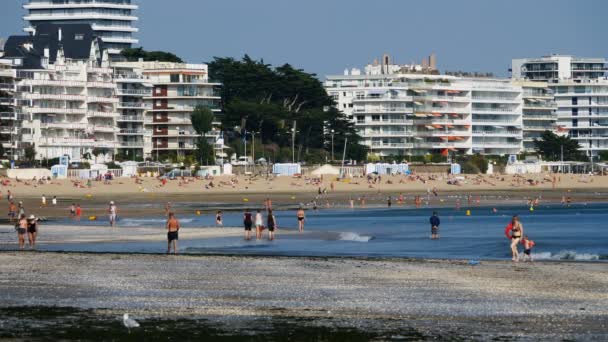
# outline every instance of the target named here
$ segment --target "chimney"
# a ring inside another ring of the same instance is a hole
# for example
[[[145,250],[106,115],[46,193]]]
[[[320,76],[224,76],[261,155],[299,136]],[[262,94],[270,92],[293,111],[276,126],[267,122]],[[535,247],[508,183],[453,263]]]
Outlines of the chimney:
[[[58,32],[58,41],[61,42],[62,40],[62,29],[63,28],[59,27]]]
[[[436,61],[436,57],[435,53],[432,53],[429,57],[429,66],[431,70],[437,70]]]

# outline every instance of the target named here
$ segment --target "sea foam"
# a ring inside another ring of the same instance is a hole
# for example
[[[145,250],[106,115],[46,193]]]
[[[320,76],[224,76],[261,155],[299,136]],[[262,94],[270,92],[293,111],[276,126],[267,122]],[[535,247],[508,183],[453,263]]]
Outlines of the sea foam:
[[[532,254],[533,259],[540,260],[565,260],[588,261],[593,261],[603,259],[600,255],[596,254],[588,253],[579,253],[575,251],[567,250],[569,251],[561,251],[557,253],[546,252],[536,253]]]
[[[352,232],[342,232],[341,234],[340,232],[338,239],[344,241],[366,242],[370,241],[375,237],[371,236],[368,236],[360,235],[356,233]]]

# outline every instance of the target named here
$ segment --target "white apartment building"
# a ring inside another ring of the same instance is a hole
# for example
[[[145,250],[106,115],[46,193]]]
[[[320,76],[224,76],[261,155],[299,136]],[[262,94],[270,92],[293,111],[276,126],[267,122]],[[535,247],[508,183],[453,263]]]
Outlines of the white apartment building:
[[[472,78],[416,73],[391,73],[390,70],[403,70],[395,67],[380,68],[381,72],[375,72],[368,66],[364,75],[357,68],[340,76],[328,76],[325,85],[329,95],[333,97],[340,110],[353,120],[366,145],[370,148],[370,152],[379,156],[397,156],[452,153],[469,154],[477,153],[499,155],[520,153],[522,146],[522,88],[506,80]]]
[[[15,97],[16,87],[16,71],[8,61],[0,60],[0,140],[6,157],[12,159],[12,157],[18,155],[19,147],[19,141],[18,136],[20,123],[16,109],[16,101]],[[5,156],[0,156],[1,160]]]
[[[175,154],[179,157],[190,155],[196,150],[196,141],[199,136],[192,127],[191,115],[197,106],[208,107],[215,113],[221,113],[220,105],[221,99],[219,91],[220,84],[211,82],[208,77],[208,68],[206,64],[195,64],[160,62],[117,62],[113,64],[115,71],[115,79],[119,86],[118,90],[121,100],[118,107],[122,114],[119,118],[122,133],[119,132],[119,149],[138,148],[143,140],[141,152],[146,159],[162,160],[170,154]],[[220,135],[219,122],[215,122],[213,130],[206,135],[213,145]],[[138,150],[132,152],[139,154]]]
[[[517,79],[530,79],[547,81],[549,88],[553,91],[557,108],[557,126],[568,130],[570,137],[578,141],[585,152],[590,156],[597,156],[598,152],[608,150],[608,80],[606,76],[606,60],[602,58],[582,58],[570,56],[548,56],[534,59],[515,59],[512,63],[512,78]]]
[[[523,90],[523,143],[525,152],[535,152],[534,140],[539,139],[543,133],[548,130],[560,135],[566,132],[565,128],[559,127],[557,123],[556,105],[553,92],[549,87],[547,82],[539,81],[515,80],[514,83],[521,86]]]
[[[95,37],[89,25],[71,25],[59,26],[46,24],[38,25],[37,36],[11,36],[6,44],[4,59],[10,61],[16,70],[18,79],[16,96],[18,112],[22,119],[20,138],[22,143],[33,145],[37,151],[36,159],[51,159],[67,155],[74,161],[78,161],[87,154],[97,155],[99,160],[111,160],[115,150],[117,128],[116,123],[118,99],[116,95],[116,85],[113,81],[108,54],[101,47],[101,41]]]
[[[90,24],[98,37],[102,39],[104,47],[112,55],[119,54],[122,49],[129,48],[139,41],[132,36],[139,30],[133,25],[139,18],[133,14],[139,7],[131,0],[30,0],[23,6],[28,12],[24,19],[29,25],[23,29],[27,32],[34,33],[36,28],[40,24]]]

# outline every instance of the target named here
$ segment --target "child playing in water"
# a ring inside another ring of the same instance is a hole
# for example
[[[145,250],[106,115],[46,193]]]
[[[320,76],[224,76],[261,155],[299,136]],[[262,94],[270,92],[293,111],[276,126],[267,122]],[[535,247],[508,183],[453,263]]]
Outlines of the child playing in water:
[[[526,234],[521,242],[523,244],[524,248],[524,252],[523,261],[526,261],[527,258],[531,263],[532,259],[531,254],[531,250],[534,246],[535,245],[534,241],[530,240]]]

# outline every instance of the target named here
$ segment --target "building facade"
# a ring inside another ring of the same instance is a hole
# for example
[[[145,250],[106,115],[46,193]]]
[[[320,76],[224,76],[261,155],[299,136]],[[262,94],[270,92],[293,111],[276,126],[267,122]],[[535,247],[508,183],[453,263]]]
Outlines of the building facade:
[[[102,42],[95,36],[89,25],[68,25],[62,26],[45,24],[38,26],[36,36],[11,36],[6,43],[4,61],[9,61],[16,71],[16,109],[21,120],[19,139],[24,145],[33,145],[36,151],[36,159],[52,159],[67,155],[74,161],[78,161],[89,153],[103,160],[111,160],[116,146],[116,106],[118,102],[108,54],[101,47]]]
[[[547,82],[519,80],[514,82],[522,87],[523,92],[522,96],[523,100],[523,147],[525,152],[535,152],[534,140],[539,139],[544,131],[551,131],[560,135],[566,132],[565,128],[557,126],[557,122],[556,105],[553,92],[549,87]]]
[[[386,71],[403,69],[394,67],[380,68],[384,72],[373,72],[368,66],[364,75],[357,68],[340,76],[328,76],[325,85],[329,95],[334,99],[339,109],[352,119],[371,153],[381,157],[434,154],[440,153],[446,155],[451,153],[466,154],[476,153],[497,155],[514,154],[521,152],[523,138],[522,123],[522,87],[505,80],[460,77],[443,75],[412,73],[391,73]]]
[[[515,59],[512,63],[512,77],[517,80],[542,80],[547,82],[554,95],[556,105],[557,125],[560,130],[567,131],[571,138],[577,140],[586,154],[593,157],[602,151],[608,151],[608,80],[606,76],[607,67],[605,58],[582,58],[570,56],[549,56],[535,59]]]
[[[98,37],[102,40],[104,48],[108,49],[109,55],[118,55],[122,49],[129,48],[139,41],[132,36],[139,30],[133,25],[139,18],[133,14],[138,9],[138,5],[132,0],[63,0],[59,1],[39,0],[29,0],[23,7],[28,11],[27,15],[23,19],[29,24],[23,29],[27,32],[34,33],[38,24],[90,24]]]
[[[16,87],[16,71],[9,62],[0,60],[0,144],[2,144],[3,155],[0,155],[0,159],[6,158],[9,159],[16,157],[19,151],[19,131],[20,121],[16,109],[17,102],[15,97]]]
[[[119,124],[124,136],[119,142],[119,149],[129,149],[130,145],[143,143],[143,148],[132,153],[141,153],[146,159],[161,160],[170,154],[181,158],[192,154],[196,149],[196,141],[199,136],[191,125],[191,115],[198,106],[207,107],[217,114],[221,112],[221,99],[219,91],[220,84],[209,81],[207,65],[163,62],[141,62],[119,62],[113,63],[119,96],[121,97],[118,110],[122,111]],[[206,134],[210,143],[215,143],[220,135],[219,122],[214,122],[214,129]]]

